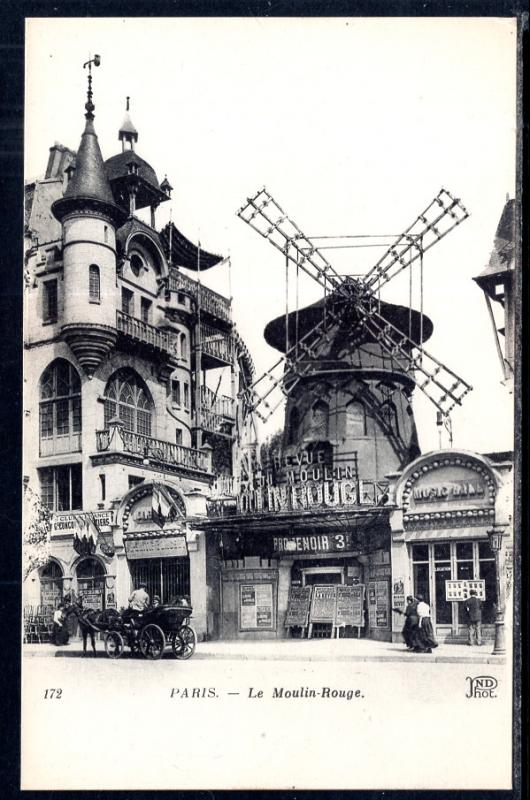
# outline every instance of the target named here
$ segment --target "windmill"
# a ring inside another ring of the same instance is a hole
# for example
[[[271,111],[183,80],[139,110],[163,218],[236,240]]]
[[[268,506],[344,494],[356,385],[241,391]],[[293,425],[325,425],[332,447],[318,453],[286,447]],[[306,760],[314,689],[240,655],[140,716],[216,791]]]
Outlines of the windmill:
[[[380,289],[418,260],[423,266],[423,255],[469,216],[459,199],[443,188],[407,229],[396,238],[376,264],[361,277],[342,276],[331,264],[314,243],[285,212],[266,188],[262,188],[237,211],[238,216],[283,254],[287,266],[291,263],[315,280],[325,290],[319,318],[298,336],[298,316],[294,325],[286,318],[284,354],[243,392],[243,401],[264,421],[268,420],[284,398],[289,396],[303,380],[314,373],[316,363],[332,355],[332,345],[338,331],[342,331],[350,350],[360,347],[366,341],[376,342],[381,351],[422,391],[437,408],[438,423],[450,428],[450,413],[473,388],[424,348],[424,323],[429,321],[422,313],[413,333],[409,322],[409,328],[385,316],[385,307],[391,307],[380,300]]]

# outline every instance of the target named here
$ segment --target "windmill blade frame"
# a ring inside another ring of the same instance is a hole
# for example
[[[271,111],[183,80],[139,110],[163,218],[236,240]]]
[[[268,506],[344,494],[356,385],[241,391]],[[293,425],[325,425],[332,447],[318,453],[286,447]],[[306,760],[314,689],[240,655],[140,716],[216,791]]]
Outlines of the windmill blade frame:
[[[376,293],[394,277],[413,263],[455,228],[469,217],[469,213],[458,198],[454,197],[450,192],[443,188],[426,208],[403,233],[398,236],[395,241],[378,261],[363,277],[361,281],[366,290]]]
[[[236,213],[239,217],[281,252],[295,265],[323,286],[325,290],[334,289],[349,297],[350,291],[344,277],[339,274],[315,245],[301,230],[295,222],[291,219],[264,186],[251,198],[247,198],[247,203]]]

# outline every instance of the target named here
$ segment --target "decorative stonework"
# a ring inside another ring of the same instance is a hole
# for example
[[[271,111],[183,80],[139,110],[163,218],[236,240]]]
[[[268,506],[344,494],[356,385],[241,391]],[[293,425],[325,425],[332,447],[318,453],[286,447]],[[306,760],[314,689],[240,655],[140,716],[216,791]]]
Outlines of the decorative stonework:
[[[443,456],[420,466],[411,475],[404,485],[402,496],[403,521],[406,528],[447,527],[457,527],[477,525],[488,525],[494,522],[497,487],[490,471],[478,462],[462,455]],[[449,495],[447,485],[428,487],[423,489],[423,502],[433,501],[435,507],[424,512],[411,507],[411,502],[414,498],[414,488],[421,479],[430,473],[434,473],[452,467],[458,469],[461,473],[454,480],[450,478],[448,483],[453,483],[456,487],[452,496]],[[476,474],[479,483],[474,485],[471,481],[467,483],[468,488],[462,490],[458,489],[458,483],[466,485],[466,481],[461,479],[462,471]],[[446,502],[452,503],[453,507],[446,509],[438,507]],[[461,497],[466,499],[468,508],[458,499]],[[473,507],[469,508],[469,502],[473,503]]]
[[[117,339],[117,331],[109,326],[100,325],[91,323],[75,323],[62,326],[61,333],[78,360],[87,375],[91,377],[95,371],[115,346]]]

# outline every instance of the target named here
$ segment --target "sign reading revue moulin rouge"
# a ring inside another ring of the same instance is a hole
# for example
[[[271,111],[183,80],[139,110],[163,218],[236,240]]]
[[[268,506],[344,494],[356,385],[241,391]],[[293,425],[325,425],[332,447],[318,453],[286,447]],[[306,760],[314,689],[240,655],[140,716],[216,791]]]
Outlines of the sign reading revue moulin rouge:
[[[260,513],[305,510],[315,508],[345,508],[365,505],[372,506],[376,505],[385,498],[387,491],[387,484],[372,481],[356,480],[334,480],[330,481],[314,481],[291,483],[283,485],[264,485],[258,488],[243,488],[237,498],[238,513]]]

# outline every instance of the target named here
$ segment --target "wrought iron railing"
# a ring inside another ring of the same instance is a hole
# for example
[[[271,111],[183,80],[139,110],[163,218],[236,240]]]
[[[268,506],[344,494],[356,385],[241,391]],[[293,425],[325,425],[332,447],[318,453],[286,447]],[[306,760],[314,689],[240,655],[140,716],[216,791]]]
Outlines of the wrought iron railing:
[[[171,352],[172,338],[168,333],[160,330],[154,326],[133,317],[117,309],[117,328],[121,333],[155,348],[167,352]]]
[[[235,403],[232,397],[224,395],[220,395],[211,390],[209,387],[201,386],[201,403],[202,407],[220,416],[231,419],[235,418]]]
[[[210,472],[210,457],[203,451],[144,435],[118,428],[115,434],[120,440],[113,443],[112,432],[107,429],[96,431],[96,446],[98,453],[111,449],[111,443],[115,444],[112,449],[140,456],[144,459],[161,462],[168,465],[183,467],[204,472]]]
[[[202,352],[226,363],[231,363],[233,356],[233,341],[231,335],[223,332],[205,323],[201,323],[201,348]]]
[[[209,313],[218,318],[228,322],[232,321],[230,301],[225,297],[205,286],[181,272],[172,268],[169,277],[169,289],[172,291],[186,291],[198,302],[200,295],[200,309]]]

